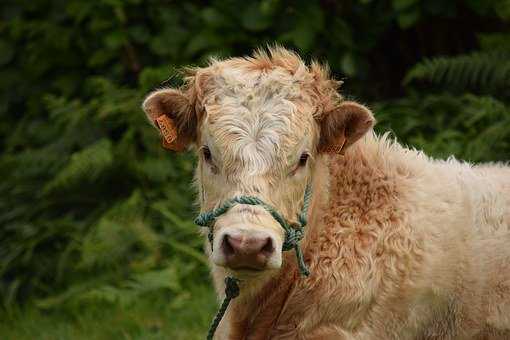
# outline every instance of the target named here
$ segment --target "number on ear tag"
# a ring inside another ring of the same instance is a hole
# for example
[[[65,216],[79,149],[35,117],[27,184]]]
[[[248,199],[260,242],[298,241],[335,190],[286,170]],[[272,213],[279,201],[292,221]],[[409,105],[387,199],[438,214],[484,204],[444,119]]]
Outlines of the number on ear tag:
[[[165,115],[162,115],[156,118],[157,127],[158,126],[160,130],[164,140],[164,144],[169,145],[167,146],[173,145],[177,138],[177,130],[173,122],[169,117]]]

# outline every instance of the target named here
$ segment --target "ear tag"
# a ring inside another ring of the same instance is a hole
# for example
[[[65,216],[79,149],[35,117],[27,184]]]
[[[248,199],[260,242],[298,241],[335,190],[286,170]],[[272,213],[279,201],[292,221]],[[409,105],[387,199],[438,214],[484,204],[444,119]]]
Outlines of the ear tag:
[[[161,132],[162,136],[162,144],[164,148],[176,151],[180,151],[182,148],[176,143],[177,139],[177,130],[174,123],[167,115],[162,115],[156,118],[156,123]]]
[[[172,144],[177,138],[177,130],[172,120],[165,115],[162,115],[156,118],[156,122],[166,143],[168,144]]]

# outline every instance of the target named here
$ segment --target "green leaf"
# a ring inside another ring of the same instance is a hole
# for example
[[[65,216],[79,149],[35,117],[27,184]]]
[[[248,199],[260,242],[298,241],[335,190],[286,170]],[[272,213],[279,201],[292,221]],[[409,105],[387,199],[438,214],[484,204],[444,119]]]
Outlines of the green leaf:
[[[483,91],[494,89],[507,89],[510,85],[510,56],[507,52],[501,51],[494,52],[477,52],[450,58],[442,57],[426,59],[414,66],[408,73],[404,79],[404,84],[408,84],[415,80],[425,80],[437,84],[445,84],[457,88],[477,88]]]

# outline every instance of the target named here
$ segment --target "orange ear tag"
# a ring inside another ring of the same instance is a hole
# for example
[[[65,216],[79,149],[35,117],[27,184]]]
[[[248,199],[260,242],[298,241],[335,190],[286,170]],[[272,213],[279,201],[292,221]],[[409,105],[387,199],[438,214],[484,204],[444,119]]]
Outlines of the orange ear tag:
[[[174,123],[167,115],[162,115],[156,118],[156,123],[161,132],[163,139],[163,144],[162,142],[164,148],[173,150],[177,151],[181,148],[176,144],[177,138],[177,130]]]

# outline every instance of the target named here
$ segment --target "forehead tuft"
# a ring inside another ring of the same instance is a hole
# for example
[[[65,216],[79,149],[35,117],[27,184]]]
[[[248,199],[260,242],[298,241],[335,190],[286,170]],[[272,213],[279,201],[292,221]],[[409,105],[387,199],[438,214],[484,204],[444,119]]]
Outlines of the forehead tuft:
[[[203,100],[205,105],[213,103],[231,97],[236,97],[241,100],[243,104],[248,105],[254,101],[261,101],[275,97],[284,98],[288,100],[305,99],[308,85],[314,83],[314,76],[300,58],[295,54],[282,48],[272,49],[267,53],[260,50],[250,57],[231,58],[221,61],[211,60],[210,66],[202,70],[201,80],[204,85],[204,96]]]
[[[207,67],[185,68],[185,83],[184,87],[192,103],[196,104],[199,117],[205,101],[218,100],[218,89],[235,91],[240,87],[250,87],[259,89],[261,80],[265,80],[266,90],[272,87],[291,98],[296,96],[307,99],[316,109],[314,115],[320,119],[323,113],[329,111],[342,101],[342,96],[337,92],[342,82],[331,79],[328,65],[312,61],[308,67],[298,54],[279,46],[256,50],[251,56],[235,57],[222,60],[211,58]]]

